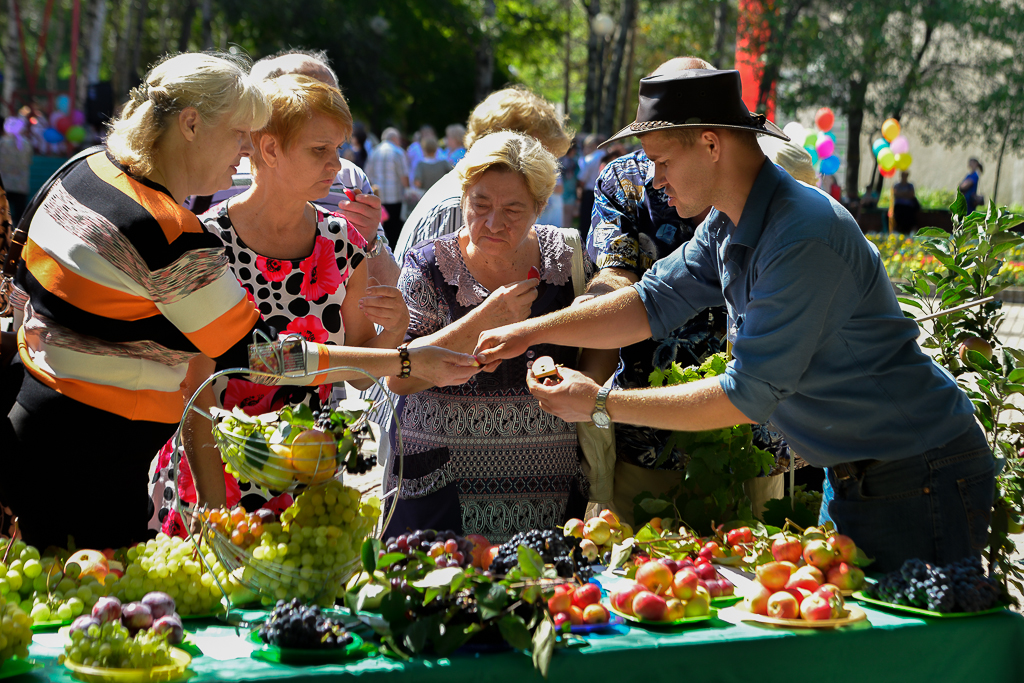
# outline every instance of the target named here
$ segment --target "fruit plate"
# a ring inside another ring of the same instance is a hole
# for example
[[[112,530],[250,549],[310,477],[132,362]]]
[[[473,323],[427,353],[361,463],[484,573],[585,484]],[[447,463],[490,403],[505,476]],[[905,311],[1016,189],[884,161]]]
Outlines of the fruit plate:
[[[652,621],[638,618],[632,615],[631,616],[614,609],[611,605],[605,605],[609,612],[623,618],[628,622],[651,627],[671,627],[687,625],[708,621],[717,615],[718,611],[715,607],[711,607],[709,613],[705,615],[685,618],[673,621]]]
[[[170,654],[174,663],[170,665],[154,667],[147,669],[127,669],[92,667],[74,663],[69,660],[65,660],[64,666],[71,670],[77,679],[91,683],[154,683],[158,682],[167,683],[183,680],[193,675],[187,668],[191,662],[191,656],[186,652],[177,648],[170,648]]]
[[[711,599],[711,606],[717,608],[725,608],[734,605],[743,599],[737,595],[730,595],[728,596],[724,596],[716,597]]]
[[[857,591],[851,596],[857,600],[869,604],[873,606],[894,611],[903,612],[933,618],[960,618],[977,616],[998,613],[1006,610],[1006,606],[1002,605],[986,610],[975,612],[960,612],[942,613],[912,606],[899,605],[885,602],[868,596],[862,591]]]
[[[53,620],[55,621],[35,622],[32,624],[31,629],[34,632],[46,632],[60,629],[61,627],[69,625],[74,622],[71,620]]]
[[[867,615],[859,606],[845,605],[849,615],[843,618],[813,621],[801,619],[783,619],[755,614],[737,607],[730,607],[721,611],[719,616],[726,621],[745,621],[754,622],[771,626],[800,629],[832,629],[867,620]]]
[[[318,664],[342,661],[358,655],[363,644],[362,638],[349,630],[349,634],[353,639],[351,643],[343,648],[331,650],[310,650],[291,648],[282,648],[264,643],[260,637],[257,631],[251,631],[246,641],[258,646],[252,653],[251,657],[274,663],[299,664]]]
[[[42,667],[43,665],[29,660],[17,658],[12,658],[4,661],[0,666],[0,679],[3,679],[20,675]]]
[[[609,614],[609,622],[593,624],[587,624],[571,626],[570,633],[579,635],[583,635],[610,630],[615,627],[625,623],[625,618],[617,614]]]

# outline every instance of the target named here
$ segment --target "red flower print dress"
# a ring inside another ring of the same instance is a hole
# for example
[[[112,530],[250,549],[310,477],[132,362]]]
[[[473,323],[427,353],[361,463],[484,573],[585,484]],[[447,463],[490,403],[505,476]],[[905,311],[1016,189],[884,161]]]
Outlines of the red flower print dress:
[[[280,333],[297,333],[314,342],[330,345],[344,345],[345,333],[341,310],[346,294],[346,283],[351,273],[365,258],[366,240],[342,217],[317,206],[317,235],[312,253],[305,258],[290,260],[267,258],[248,247],[234,231],[224,202],[201,216],[207,230],[221,239],[232,271],[268,323]],[[253,416],[281,408],[286,404],[307,403],[315,410],[330,400],[333,385],[327,384],[312,388],[285,386],[275,387],[253,383],[236,376],[220,378],[214,382],[214,391],[219,405],[227,409],[239,406]],[[174,500],[172,464],[162,463],[167,466],[157,468],[154,483],[155,514],[150,523],[151,528],[159,529],[167,519]],[[240,483],[241,503],[248,509],[260,508],[267,498],[256,488],[247,483]],[[183,471],[178,474],[177,484],[183,494],[191,487],[191,474]],[[182,457],[182,470],[187,467]]]

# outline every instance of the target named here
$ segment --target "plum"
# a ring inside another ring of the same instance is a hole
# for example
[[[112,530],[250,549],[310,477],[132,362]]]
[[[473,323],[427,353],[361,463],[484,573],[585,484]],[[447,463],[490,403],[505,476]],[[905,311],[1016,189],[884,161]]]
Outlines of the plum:
[[[72,633],[79,630],[87,632],[89,627],[93,625],[98,627],[101,626],[100,620],[93,616],[83,614],[75,619],[70,626],[70,632]]]
[[[176,614],[170,614],[162,617],[156,620],[152,628],[153,632],[157,634],[163,633],[167,633],[167,642],[172,645],[180,644],[183,639],[183,625],[180,617]]]
[[[153,623],[153,615],[148,606],[139,602],[133,602],[123,606],[121,618],[124,626],[128,628],[129,632],[133,635],[140,630],[147,629],[151,627]]]
[[[176,605],[174,599],[166,593],[158,591],[153,591],[148,593],[142,598],[140,602],[148,607],[152,614],[153,619],[157,620],[166,615],[176,614]]]
[[[120,601],[115,597],[100,597],[92,608],[92,616],[96,618],[101,624],[116,621],[120,619],[122,615],[122,606]]]

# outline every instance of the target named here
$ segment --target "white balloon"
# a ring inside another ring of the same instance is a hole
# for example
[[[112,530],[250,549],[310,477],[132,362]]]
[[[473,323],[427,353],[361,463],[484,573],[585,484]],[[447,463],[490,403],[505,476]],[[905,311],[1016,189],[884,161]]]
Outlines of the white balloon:
[[[797,139],[802,140],[806,135],[806,129],[798,122],[794,121],[789,123],[783,128],[783,132],[792,139]]]

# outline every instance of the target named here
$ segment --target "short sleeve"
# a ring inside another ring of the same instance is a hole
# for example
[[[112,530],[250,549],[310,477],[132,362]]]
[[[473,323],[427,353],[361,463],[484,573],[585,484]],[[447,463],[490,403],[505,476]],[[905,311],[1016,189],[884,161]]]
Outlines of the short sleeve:
[[[406,339],[413,339],[431,334],[447,326],[451,321],[450,312],[437,291],[430,273],[430,267],[421,252],[414,250],[407,253],[397,285],[402,294],[409,311],[410,321]]]
[[[644,255],[641,249],[639,235],[639,211],[643,203],[645,190],[643,182],[636,173],[628,173],[630,169],[636,169],[636,165],[624,165],[628,158],[609,164],[601,174],[595,187],[595,196],[591,219],[591,227],[588,232],[586,250],[591,261],[599,268],[615,267],[631,271],[639,277],[650,267],[652,260]]]

